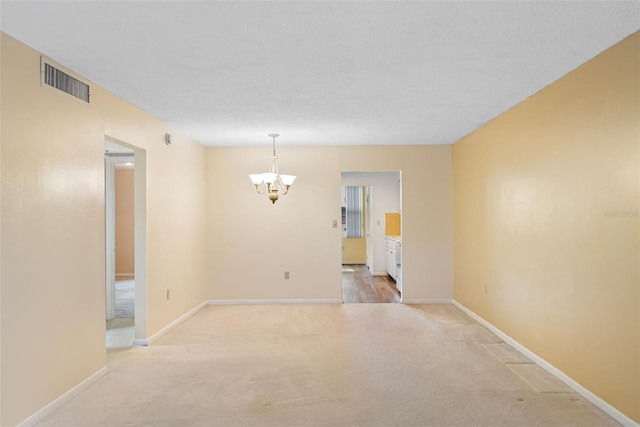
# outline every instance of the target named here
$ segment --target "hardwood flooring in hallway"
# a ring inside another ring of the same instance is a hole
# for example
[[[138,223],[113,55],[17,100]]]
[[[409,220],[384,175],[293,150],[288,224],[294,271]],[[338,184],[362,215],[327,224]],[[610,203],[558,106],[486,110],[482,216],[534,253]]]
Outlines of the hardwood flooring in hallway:
[[[342,265],[342,298],[344,303],[400,303],[400,294],[397,289],[394,281],[388,276],[373,276],[365,265]]]

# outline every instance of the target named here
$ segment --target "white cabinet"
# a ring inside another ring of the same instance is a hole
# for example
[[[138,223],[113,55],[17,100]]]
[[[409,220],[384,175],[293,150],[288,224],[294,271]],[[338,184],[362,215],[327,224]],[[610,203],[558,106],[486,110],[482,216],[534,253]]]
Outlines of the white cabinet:
[[[396,281],[396,287],[399,292],[402,293],[402,245],[401,241],[398,241],[396,247],[395,255],[396,269],[395,273],[396,273],[395,279]]]
[[[386,271],[396,282],[397,289],[401,292],[401,270],[401,241],[399,238],[387,236],[386,239]]]
[[[390,238],[386,238],[386,271],[395,281],[396,277],[396,247],[395,243]]]

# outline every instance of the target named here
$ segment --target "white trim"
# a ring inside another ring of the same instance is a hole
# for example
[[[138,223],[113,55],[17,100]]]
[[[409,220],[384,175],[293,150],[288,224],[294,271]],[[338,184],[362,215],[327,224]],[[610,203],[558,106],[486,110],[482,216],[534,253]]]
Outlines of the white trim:
[[[134,149],[134,257],[135,291],[134,305],[135,315],[135,333],[134,338],[145,341],[144,345],[148,345],[147,338],[147,312],[148,307],[147,284],[147,267],[148,263],[147,254],[147,171],[146,151],[142,149],[127,145],[127,147]]]
[[[386,276],[389,274],[386,271],[384,272],[373,272],[372,275],[375,276]]]
[[[452,303],[452,299],[403,299],[403,303],[406,304],[450,304]]]
[[[365,261],[359,260],[361,261],[350,261],[346,260],[348,261],[342,261],[342,265],[365,265],[366,267],[366,259]]]
[[[207,301],[201,303],[166,326],[151,336],[145,339],[134,339],[133,344],[135,346],[147,346],[168,332],[187,320],[198,312],[207,305]]]
[[[282,304],[342,304],[342,299],[230,299],[228,300],[209,300],[205,303],[208,305],[239,305]]]
[[[479,323],[487,328],[509,345],[533,361],[541,367],[574,390],[600,409],[624,426],[633,426],[638,427],[640,425],[611,405],[584,387],[554,366],[528,349],[493,325],[454,299],[452,303]]]
[[[61,407],[67,402],[79,394],[108,373],[107,367],[104,367],[99,370],[48,404],[18,424],[17,427],[29,427],[34,425],[41,421],[46,417]]]
[[[135,274],[133,273],[117,273],[115,274],[116,278],[128,277],[129,278],[134,278]]]
[[[115,318],[115,283],[116,279],[115,262],[115,252],[116,248],[115,239],[115,224],[116,220],[115,209],[115,163],[118,159],[105,155],[105,302],[106,320],[111,320]]]

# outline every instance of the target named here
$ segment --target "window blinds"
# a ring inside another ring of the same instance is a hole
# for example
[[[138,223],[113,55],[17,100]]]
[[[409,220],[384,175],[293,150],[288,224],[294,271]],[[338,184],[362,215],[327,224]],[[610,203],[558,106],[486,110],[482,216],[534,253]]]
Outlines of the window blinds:
[[[347,186],[345,190],[346,192],[346,215],[347,231],[346,238],[357,238],[362,237],[362,188],[355,186]]]

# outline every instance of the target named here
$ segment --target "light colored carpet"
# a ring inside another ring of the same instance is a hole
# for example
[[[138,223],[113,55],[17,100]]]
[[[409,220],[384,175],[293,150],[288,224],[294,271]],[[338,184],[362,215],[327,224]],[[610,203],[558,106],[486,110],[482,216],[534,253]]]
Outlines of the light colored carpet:
[[[558,390],[553,378],[526,359],[515,355],[496,336],[451,305],[355,304],[335,305],[281,305],[209,306],[150,346],[111,351],[108,355],[108,374],[42,422],[42,426],[420,426],[614,426],[616,422],[583,398],[566,388]]]
[[[106,325],[107,331],[124,328],[129,328],[134,326],[135,296],[135,280],[127,280],[125,281],[117,281],[115,284],[115,315],[114,319],[108,320]]]
[[[122,318],[134,318],[135,285],[135,280],[128,280],[126,281],[118,281],[115,285],[115,317]]]
[[[106,332],[106,346],[107,350],[119,349],[121,348],[132,347],[135,336],[135,329],[134,325],[129,327],[123,327],[112,329],[108,329]]]

